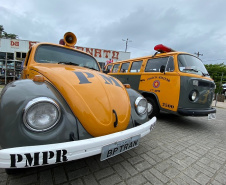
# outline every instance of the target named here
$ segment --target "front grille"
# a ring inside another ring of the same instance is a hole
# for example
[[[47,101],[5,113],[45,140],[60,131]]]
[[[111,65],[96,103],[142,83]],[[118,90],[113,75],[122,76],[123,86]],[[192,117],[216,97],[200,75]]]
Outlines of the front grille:
[[[215,87],[214,83],[210,82],[203,81],[199,81],[199,86],[206,87],[214,88]]]

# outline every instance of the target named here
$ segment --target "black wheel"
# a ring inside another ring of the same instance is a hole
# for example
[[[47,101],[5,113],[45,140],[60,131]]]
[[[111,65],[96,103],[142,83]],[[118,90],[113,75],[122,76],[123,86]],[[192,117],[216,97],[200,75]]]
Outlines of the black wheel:
[[[148,97],[144,97],[147,99],[148,103],[148,114],[149,118],[151,118],[155,116],[159,116],[158,115],[160,111],[159,107],[155,99]]]

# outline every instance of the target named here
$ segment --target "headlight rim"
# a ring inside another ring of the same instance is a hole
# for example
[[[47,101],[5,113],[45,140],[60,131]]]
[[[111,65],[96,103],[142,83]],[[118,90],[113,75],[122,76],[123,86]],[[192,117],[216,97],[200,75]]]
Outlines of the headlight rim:
[[[39,132],[43,132],[47,131],[56,126],[56,125],[59,121],[61,117],[61,110],[59,105],[56,101],[51,98],[47,97],[38,97],[33,99],[28,102],[24,109],[23,116],[23,122],[26,128],[27,128],[32,131]],[[27,118],[27,114],[31,107],[32,107],[39,103],[46,103],[46,102],[51,104],[55,106],[58,112],[58,116],[56,120],[50,127],[43,129],[38,129],[34,128],[28,123]]]
[[[140,97],[137,97],[134,103],[135,105],[135,109],[138,115],[145,115],[143,114],[147,113],[148,109],[148,104],[147,100],[143,97],[139,96]],[[146,107],[144,112],[140,113],[138,111],[138,107],[137,109],[139,102],[142,100],[146,101]]]

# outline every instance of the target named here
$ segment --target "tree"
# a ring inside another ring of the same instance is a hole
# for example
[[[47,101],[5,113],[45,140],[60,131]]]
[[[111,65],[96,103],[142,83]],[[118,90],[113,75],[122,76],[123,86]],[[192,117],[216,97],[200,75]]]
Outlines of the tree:
[[[12,33],[8,34],[8,33],[4,31],[4,29],[3,25],[0,25],[0,38],[6,38],[13,39],[17,39],[18,37],[18,35],[14,34],[10,34]]]
[[[213,79],[216,85],[216,89],[215,92],[217,93],[221,93],[222,91],[222,84],[225,83],[226,83],[226,65],[223,64],[225,63],[221,63],[219,64],[206,64],[205,66],[212,79]]]

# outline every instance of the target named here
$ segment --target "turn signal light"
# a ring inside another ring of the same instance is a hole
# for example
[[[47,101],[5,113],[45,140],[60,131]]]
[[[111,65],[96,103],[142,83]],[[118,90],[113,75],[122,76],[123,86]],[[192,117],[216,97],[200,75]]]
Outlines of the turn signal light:
[[[123,84],[125,88],[131,88],[130,84]]]
[[[43,76],[41,75],[35,75],[33,79],[34,82],[44,82],[45,81]]]

